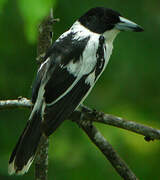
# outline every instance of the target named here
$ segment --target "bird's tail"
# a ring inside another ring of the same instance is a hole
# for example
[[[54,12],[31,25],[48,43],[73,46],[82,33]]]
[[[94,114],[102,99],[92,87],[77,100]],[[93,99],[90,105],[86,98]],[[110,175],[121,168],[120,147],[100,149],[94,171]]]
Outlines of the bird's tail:
[[[12,153],[9,161],[9,165],[8,170],[9,174],[13,174],[15,173],[19,175],[21,175],[27,172],[34,159],[39,142],[42,135],[41,130],[41,112],[38,111],[33,109],[32,113],[28,122],[17,143]]]

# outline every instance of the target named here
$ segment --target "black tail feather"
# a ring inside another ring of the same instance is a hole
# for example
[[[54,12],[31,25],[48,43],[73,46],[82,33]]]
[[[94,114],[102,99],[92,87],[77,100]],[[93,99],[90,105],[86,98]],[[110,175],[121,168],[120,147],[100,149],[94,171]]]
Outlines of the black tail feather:
[[[35,156],[36,152],[40,139],[42,135],[41,130],[41,116],[40,112],[35,111],[33,115],[31,120],[29,120],[15,147],[11,155],[9,162],[9,169],[8,167],[9,174],[17,173],[18,174],[23,174],[28,171],[29,168]]]

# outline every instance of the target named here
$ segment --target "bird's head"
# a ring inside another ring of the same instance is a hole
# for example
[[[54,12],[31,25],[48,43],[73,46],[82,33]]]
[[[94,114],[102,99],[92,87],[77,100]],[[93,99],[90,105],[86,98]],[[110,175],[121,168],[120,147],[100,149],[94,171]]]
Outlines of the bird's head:
[[[102,7],[98,7],[91,9],[82,16],[79,18],[79,22],[84,26],[90,30],[90,31],[101,34],[106,34],[106,35],[111,33],[115,34],[121,31],[132,31],[139,32],[143,31],[143,28],[135,23],[121,16],[121,14],[111,9],[106,8]]]

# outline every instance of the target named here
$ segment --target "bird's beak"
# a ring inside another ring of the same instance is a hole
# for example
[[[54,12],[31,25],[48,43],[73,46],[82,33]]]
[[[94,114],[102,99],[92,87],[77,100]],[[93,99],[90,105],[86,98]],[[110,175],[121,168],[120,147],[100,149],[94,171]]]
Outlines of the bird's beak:
[[[129,31],[140,32],[144,31],[142,27],[131,21],[125,18],[120,16],[120,22],[115,25],[115,28],[121,31]]]

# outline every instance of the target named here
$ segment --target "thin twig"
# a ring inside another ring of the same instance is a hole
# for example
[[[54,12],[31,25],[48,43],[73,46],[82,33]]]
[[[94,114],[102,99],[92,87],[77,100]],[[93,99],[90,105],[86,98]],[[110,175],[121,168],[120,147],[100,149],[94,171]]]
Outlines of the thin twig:
[[[85,132],[91,140],[98,148],[103,154],[110,162],[117,172],[123,179],[128,180],[138,180],[134,173],[131,170],[127,165],[120,157],[110,144],[97,129],[95,126],[83,123],[78,123],[80,126]]]
[[[53,20],[53,10],[51,7],[50,14],[50,15],[43,20],[39,27],[39,32],[37,48],[37,56],[38,64],[39,64],[43,63],[44,59],[45,58],[43,58],[47,50],[51,46],[53,33],[53,29],[52,31],[53,26],[52,26],[54,21]],[[35,180],[47,180],[48,178],[48,151],[49,141],[47,137],[43,137],[42,135],[38,149],[38,151],[35,162]]]
[[[44,19],[39,26],[38,40],[37,49],[37,58],[38,64],[39,64],[43,63],[45,54],[51,45],[52,41],[53,33],[53,23],[58,21],[57,20],[56,18],[56,21],[53,17],[53,10],[51,7],[50,14],[48,17],[44,18]]]
[[[131,131],[149,138],[151,140],[159,140],[160,138],[160,130],[158,129],[153,128],[149,126],[144,125],[133,121],[129,121],[124,119],[120,117],[115,116],[108,114],[104,114],[103,112],[99,112],[91,109],[83,105],[82,108],[81,108],[77,110],[71,115],[70,119],[74,121],[76,121],[80,119],[85,122],[88,121],[89,121],[106,124],[106,125],[110,125]],[[12,100],[1,100],[0,103],[0,110],[13,108],[30,108],[32,105],[31,101],[29,99],[25,98],[20,98],[22,99]],[[83,113],[83,117],[82,115]]]
[[[135,121],[130,121],[126,120],[123,118],[108,114],[104,114],[103,112],[99,112],[90,108],[87,107],[83,105],[81,106],[81,110],[79,110],[76,112],[75,113],[83,113],[83,121],[89,120],[87,121],[92,121],[105,124],[110,125],[121,128],[126,130],[131,131],[138,134],[145,136],[145,140],[148,141],[157,139],[158,141],[160,138],[160,130],[158,129],[153,128],[139,123],[133,122]]]
[[[48,174],[48,153],[49,141],[48,137],[44,136],[42,136],[41,139],[38,149],[37,156],[36,155],[35,170],[35,179],[38,180],[47,180]]]
[[[32,106],[32,102],[26,98],[19,97],[18,99],[14,100],[1,100],[0,103],[0,110],[14,108],[22,107],[26,107],[30,108]]]

